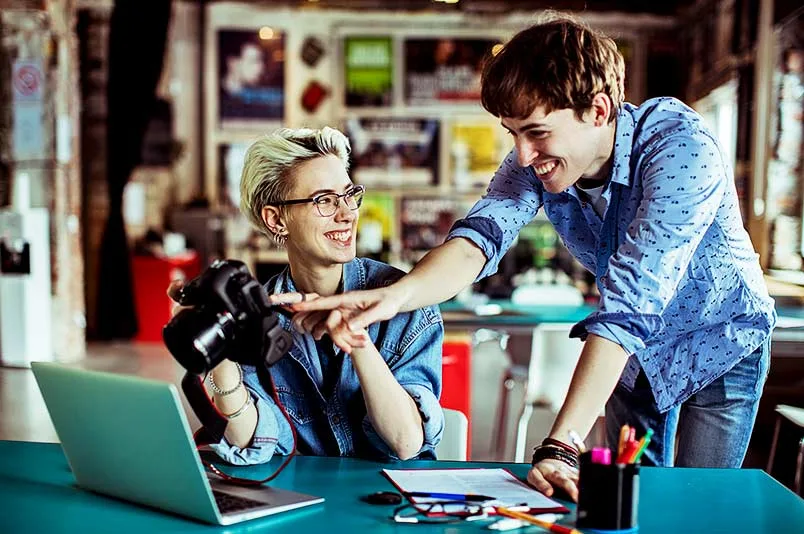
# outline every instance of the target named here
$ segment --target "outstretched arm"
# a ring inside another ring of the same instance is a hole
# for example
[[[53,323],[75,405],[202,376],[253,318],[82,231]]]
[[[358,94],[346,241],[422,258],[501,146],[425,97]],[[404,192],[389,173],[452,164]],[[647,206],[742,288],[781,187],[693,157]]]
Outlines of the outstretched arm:
[[[289,305],[294,312],[300,312],[294,319],[294,326],[301,331],[313,333],[318,338],[327,330],[335,343],[343,352],[351,353],[355,347],[363,347],[365,343],[362,337],[356,334],[370,324],[391,318],[398,313],[410,311],[429,305],[441,303],[451,298],[475,280],[486,263],[486,257],[480,248],[466,238],[455,238],[428,252],[410,273],[388,287],[363,291],[354,291],[328,297],[322,297],[302,302],[300,294],[271,295],[272,304]],[[317,321],[307,321],[312,316],[308,313],[320,310],[332,310],[325,324]]]

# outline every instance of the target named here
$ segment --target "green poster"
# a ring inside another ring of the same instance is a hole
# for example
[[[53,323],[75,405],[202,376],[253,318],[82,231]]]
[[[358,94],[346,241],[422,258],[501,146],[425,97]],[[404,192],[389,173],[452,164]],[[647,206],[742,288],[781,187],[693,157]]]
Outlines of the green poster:
[[[393,45],[391,37],[346,37],[344,44],[345,68],[345,104],[350,107],[375,106],[390,106],[392,102],[393,82]]]

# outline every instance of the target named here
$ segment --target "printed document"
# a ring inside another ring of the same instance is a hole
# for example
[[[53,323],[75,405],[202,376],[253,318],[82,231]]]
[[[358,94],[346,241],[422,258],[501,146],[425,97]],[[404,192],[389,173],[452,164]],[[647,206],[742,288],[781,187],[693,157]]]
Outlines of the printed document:
[[[563,505],[545,496],[518,479],[508,470],[500,468],[470,468],[466,469],[403,469],[399,470],[383,469],[384,474],[403,493],[415,492],[487,495],[493,497],[499,506],[528,506],[532,511],[564,513],[570,512]],[[418,503],[436,500],[416,497],[409,500]]]

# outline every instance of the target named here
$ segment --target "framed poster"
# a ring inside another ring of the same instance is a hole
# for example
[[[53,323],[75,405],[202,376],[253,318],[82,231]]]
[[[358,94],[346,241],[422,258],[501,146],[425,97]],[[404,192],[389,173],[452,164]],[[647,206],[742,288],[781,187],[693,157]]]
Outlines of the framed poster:
[[[393,43],[391,37],[350,36],[345,38],[344,43],[345,78],[344,84],[345,106],[350,107],[376,107],[391,106],[393,97]]]
[[[469,102],[480,101],[480,78],[483,61],[498,41],[494,39],[462,38],[415,38],[404,40],[405,68],[404,72],[405,94],[405,102],[409,105],[425,105],[446,102]]]
[[[285,90],[285,62],[284,33],[277,31],[263,32],[263,38],[258,30],[222,29],[217,32],[218,60],[218,108],[219,120],[222,126],[232,122],[269,121],[281,122],[284,117]]]
[[[505,156],[514,145],[500,125],[488,120],[457,120],[452,122],[450,128],[450,157],[453,185],[460,190],[464,190],[487,186]]]
[[[346,121],[346,132],[350,140],[352,149],[352,177],[356,182],[370,186],[409,186],[418,187],[434,185],[438,182],[439,148],[440,130],[438,121],[433,119],[395,118],[355,118]]]
[[[400,233],[402,250],[401,254],[403,261],[416,262],[428,251],[443,243],[454,222],[465,215],[470,207],[471,203],[452,198],[430,197],[405,197],[401,199],[400,216]]]

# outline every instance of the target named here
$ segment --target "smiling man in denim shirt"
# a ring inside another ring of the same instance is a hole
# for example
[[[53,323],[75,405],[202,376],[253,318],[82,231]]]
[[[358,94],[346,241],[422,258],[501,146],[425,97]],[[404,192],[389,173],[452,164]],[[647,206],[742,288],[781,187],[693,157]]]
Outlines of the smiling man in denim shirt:
[[[577,499],[577,452],[566,440],[571,428],[586,436],[605,404],[608,442],[615,450],[621,425],[634,425],[639,435],[652,428],[656,433],[641,461],[649,465],[739,467],[744,458],[769,364],[769,338],[777,317],[756,256],[742,223],[732,172],[718,143],[695,112],[672,97],[651,100],[638,107],[623,102],[624,62],[613,40],[570,19],[560,17],[519,32],[483,69],[482,104],[512,134],[515,146],[496,173],[485,196],[453,228],[446,242],[426,255],[411,272],[394,285],[373,291],[352,293],[294,306],[299,311],[335,309],[327,324],[334,341],[345,350],[361,344],[352,331],[401,311],[447,300],[471,282],[492,274],[520,231],[542,208],[569,250],[596,277],[601,296],[598,310],[573,328],[571,335],[586,340],[566,399],[546,440],[536,449],[528,481],[548,495],[558,486]]]

